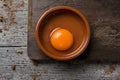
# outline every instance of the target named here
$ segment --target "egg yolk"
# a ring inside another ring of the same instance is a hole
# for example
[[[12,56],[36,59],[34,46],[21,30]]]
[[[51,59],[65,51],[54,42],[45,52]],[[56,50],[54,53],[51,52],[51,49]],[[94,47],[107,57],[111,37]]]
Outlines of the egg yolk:
[[[73,36],[71,32],[65,29],[58,29],[54,31],[53,32],[51,35],[50,41],[53,47],[58,50],[66,50],[70,48],[72,46],[73,42]]]

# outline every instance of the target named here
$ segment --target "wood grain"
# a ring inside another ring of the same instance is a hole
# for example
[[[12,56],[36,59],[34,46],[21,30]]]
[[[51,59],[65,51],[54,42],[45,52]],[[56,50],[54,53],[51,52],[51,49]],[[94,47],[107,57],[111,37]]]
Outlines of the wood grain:
[[[53,60],[45,61],[46,60],[40,61],[40,62],[37,66],[33,64],[33,62],[29,59],[27,49],[27,47],[17,47],[19,46],[23,46],[24,42],[26,46],[27,41],[25,40],[25,42],[21,41],[19,41],[18,40],[19,44],[15,42],[11,44],[11,43],[6,41],[0,41],[0,43],[2,46],[0,45],[0,80],[39,80],[120,80],[120,63],[112,63],[110,60],[110,63],[99,63],[87,62],[85,61],[79,62],[79,58],[77,61],[66,62],[62,62],[54,61],[53,63]],[[15,26],[13,24],[11,27],[8,28],[11,28],[18,31],[22,31],[27,35],[27,24],[25,24],[22,22],[17,25],[16,26],[25,25],[24,29],[16,28],[14,29]],[[23,5],[27,7],[21,7],[17,9],[20,10],[16,12],[23,13],[27,13],[28,9],[28,0],[24,0],[25,5]],[[14,35],[11,31],[7,30],[9,31],[5,31],[6,33],[8,32],[10,34],[6,34],[9,35],[5,38],[9,37],[9,38],[15,35],[17,35],[14,37],[20,38],[23,40],[28,38],[26,37],[28,36],[22,37],[15,33]],[[1,0],[0,1],[0,14],[4,14],[5,16],[6,11],[4,11],[2,7],[3,1],[3,0]],[[21,17],[18,17],[18,20],[21,20],[21,18],[22,17],[24,17],[24,21],[28,22],[28,18],[27,15],[18,14],[18,16],[21,16]],[[40,5],[43,3],[46,4],[43,6],[47,6],[48,3],[53,1],[55,0],[38,0],[42,2]],[[67,5],[70,4],[74,4],[70,1],[66,0],[57,0],[55,1],[63,2]],[[13,1],[13,3],[17,3],[23,0],[4,0],[5,1]],[[16,69],[13,71],[11,68],[12,63],[13,64],[16,65]],[[22,50],[23,52],[22,54],[18,54],[16,51],[18,50]],[[111,28],[106,27],[104,33],[105,33],[107,29],[113,30],[113,32],[115,31]],[[96,21],[96,24],[102,21],[102,19],[98,19],[98,21]],[[118,20],[117,18],[111,21],[118,22]],[[60,4],[62,5],[62,3],[58,3],[54,4],[50,3],[53,5]],[[96,31],[100,29],[104,29],[102,26],[101,28],[97,28]],[[1,32],[0,34],[0,38],[1,40],[1,35],[4,32],[4,29],[2,33]],[[83,5],[84,5],[83,2],[78,4]],[[117,43],[113,45],[120,46]],[[115,26],[116,27],[118,27],[117,22]],[[90,23],[92,23],[92,21],[90,20],[89,19]],[[96,34],[96,36],[100,35],[101,34]],[[119,41],[118,38],[116,41],[120,42]],[[13,38],[12,40],[16,39],[17,38]],[[120,1],[118,0],[113,0],[116,1]],[[0,21],[0,25],[2,24]],[[9,46],[10,44],[13,46]],[[118,30],[120,29],[118,28],[117,28]],[[73,0],[76,1],[78,0]],[[102,0],[97,0],[100,1]],[[87,3],[90,4],[92,3]],[[107,74],[106,72],[107,69]],[[86,2],[85,0],[84,2]],[[114,4],[113,6],[115,6]],[[111,24],[113,24],[112,22]],[[9,24],[8,26],[10,26]],[[17,32],[19,33],[21,32]],[[112,73],[111,71],[112,69]],[[115,33],[116,35],[116,32]]]
[[[25,4],[28,4],[27,0],[23,1],[24,0],[1,0],[0,3],[0,16],[4,17],[3,18],[3,20],[4,21],[0,22],[0,28],[2,28],[2,33],[0,33],[0,45],[1,47],[10,46],[27,46],[27,27],[28,23],[27,18],[28,20],[28,14],[27,9],[28,11],[28,6]]]
[[[35,28],[37,21],[42,14],[47,10],[52,7],[57,6],[63,5],[70,6],[74,7],[81,11],[86,17],[87,18],[90,25],[91,31],[91,40],[89,45],[85,52],[77,59],[79,60],[84,59],[82,60],[101,61],[119,61],[120,59],[120,22],[120,1],[116,0],[113,1],[113,0],[106,1],[102,0],[92,0],[88,1],[78,0],[57,0],[50,1],[46,0],[47,1],[40,0],[42,1],[36,0],[31,0],[31,4],[32,4],[31,8],[29,9],[31,12],[29,16],[29,17],[33,18],[29,20],[31,22],[28,35],[28,53],[31,59],[39,60],[46,59],[48,60],[48,58],[44,56],[44,55],[39,49],[36,43],[35,36]]]

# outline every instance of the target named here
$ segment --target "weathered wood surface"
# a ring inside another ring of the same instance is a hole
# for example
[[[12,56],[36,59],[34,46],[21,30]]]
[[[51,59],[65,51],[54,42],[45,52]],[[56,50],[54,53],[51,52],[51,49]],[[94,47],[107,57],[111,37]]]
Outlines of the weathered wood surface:
[[[35,28],[37,21],[42,14],[47,10],[52,7],[57,6],[63,5],[72,6],[83,12],[88,20],[89,24],[90,24],[91,32],[91,40],[89,45],[87,49],[83,54],[83,55],[78,58],[78,60],[81,60],[81,57],[83,60],[92,61],[120,61],[120,1],[118,0],[106,0],[108,1],[102,0],[89,0],[85,1],[81,0],[51,0],[53,1],[47,0],[30,0],[31,5],[28,7],[30,7],[29,10],[29,23],[28,42],[28,53],[31,59],[38,60],[43,60],[47,59],[48,60],[49,58],[45,56],[44,55],[39,49],[36,43],[35,36]]]
[[[117,63],[103,63],[83,62],[76,61],[72,62],[64,62],[50,61],[46,62],[42,61],[37,65],[37,63],[34,63],[29,59],[26,45],[27,45],[27,24],[28,19],[27,15],[22,15],[25,14],[27,14],[28,8],[28,0],[24,0],[25,4],[26,7],[21,7],[16,9],[19,9],[14,13],[19,13],[17,12],[21,13],[17,15],[20,17],[15,16],[15,17],[18,21],[19,19],[21,23],[15,25],[16,24],[9,25],[8,23],[8,30],[5,30],[3,29],[3,32],[0,32],[0,68],[0,80],[120,80],[120,66],[119,62]],[[3,10],[2,6],[4,4],[4,0],[0,0],[0,14],[8,16],[6,15],[8,12]],[[13,1],[14,5],[20,1],[20,2],[23,0],[5,0],[8,1]],[[2,41],[1,40],[3,38],[2,36],[5,32],[5,35],[7,32],[7,37],[4,37],[5,41],[4,42]],[[16,65],[15,70],[13,70],[11,69],[11,65]],[[14,34],[9,30],[16,31],[21,31],[19,32]],[[17,54],[18,50],[22,50],[23,52],[22,54],[18,53]],[[41,4],[44,2],[47,6],[47,2],[44,0],[39,0],[43,2]],[[20,26],[23,25],[24,27],[24,29],[22,29],[18,26]],[[23,32],[26,36],[22,37],[22,33],[21,32]],[[22,22],[21,22],[21,18],[25,20]],[[0,22],[0,25],[4,25],[2,24],[4,23]],[[69,1],[65,3],[69,4]],[[14,38],[12,39],[10,38],[14,36]],[[12,43],[10,42],[12,41],[14,42]],[[21,40],[18,39],[19,37]],[[10,40],[10,41],[8,41],[6,40]],[[2,27],[3,28],[4,26],[2,26]],[[16,41],[15,43],[14,40]],[[22,12],[23,14],[21,14]],[[9,19],[8,21],[10,21]],[[25,21],[26,23],[24,23]],[[17,41],[16,39],[17,38]]]
[[[44,62],[44,61],[40,63],[36,66],[32,63],[32,61],[28,58],[27,53],[27,48],[25,47],[3,47],[5,48],[0,48],[0,80],[120,80],[120,64],[110,63],[101,63],[103,64],[95,63],[77,62],[50,62],[52,61]],[[20,54],[16,53],[16,50],[20,50],[19,49],[23,50],[23,54]],[[16,69],[14,70],[11,69],[11,65],[14,65],[12,64],[16,65]]]
[[[3,18],[2,22],[1,20],[0,23],[0,28],[2,29],[2,33],[0,33],[0,46],[26,46],[27,44],[27,30],[28,20],[27,22],[28,16],[28,11],[27,13],[28,7],[28,0],[22,1],[24,0],[0,0],[0,16],[4,17]]]

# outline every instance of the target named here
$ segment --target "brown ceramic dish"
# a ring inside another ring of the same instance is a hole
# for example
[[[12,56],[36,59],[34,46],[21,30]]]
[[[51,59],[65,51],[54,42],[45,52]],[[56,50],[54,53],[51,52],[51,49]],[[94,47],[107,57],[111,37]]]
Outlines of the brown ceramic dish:
[[[36,28],[36,32],[35,30],[36,36],[36,40],[39,47],[46,55],[54,59],[59,60],[69,60],[75,58],[83,53],[83,52],[86,48],[89,42],[90,38],[90,30],[89,25],[84,15],[79,11],[78,10],[71,7],[65,6],[56,6],[58,7],[54,7],[45,12],[40,18],[37,23]],[[57,27],[63,28],[68,30],[72,33],[74,38],[74,42],[72,46],[72,47],[67,50],[63,51],[59,51],[53,48],[50,42],[50,34],[55,28],[59,28]]]

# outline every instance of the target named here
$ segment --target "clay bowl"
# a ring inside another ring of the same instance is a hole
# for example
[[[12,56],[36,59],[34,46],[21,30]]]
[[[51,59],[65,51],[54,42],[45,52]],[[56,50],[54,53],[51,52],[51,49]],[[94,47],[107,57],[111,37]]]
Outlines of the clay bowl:
[[[78,10],[71,7],[65,6],[56,6],[58,7],[54,7],[46,11],[39,19],[36,26],[36,32],[35,30],[36,36],[36,40],[39,47],[44,53],[45,54],[50,57],[57,60],[69,60],[75,58],[80,55],[81,55],[88,45],[90,38],[90,30],[89,25],[84,15],[79,11]],[[61,51],[57,50],[54,48],[53,47],[50,42],[50,34],[54,29],[58,28],[58,27],[66,29],[70,31],[73,35],[74,39],[74,43],[73,43],[72,47],[64,51]]]

